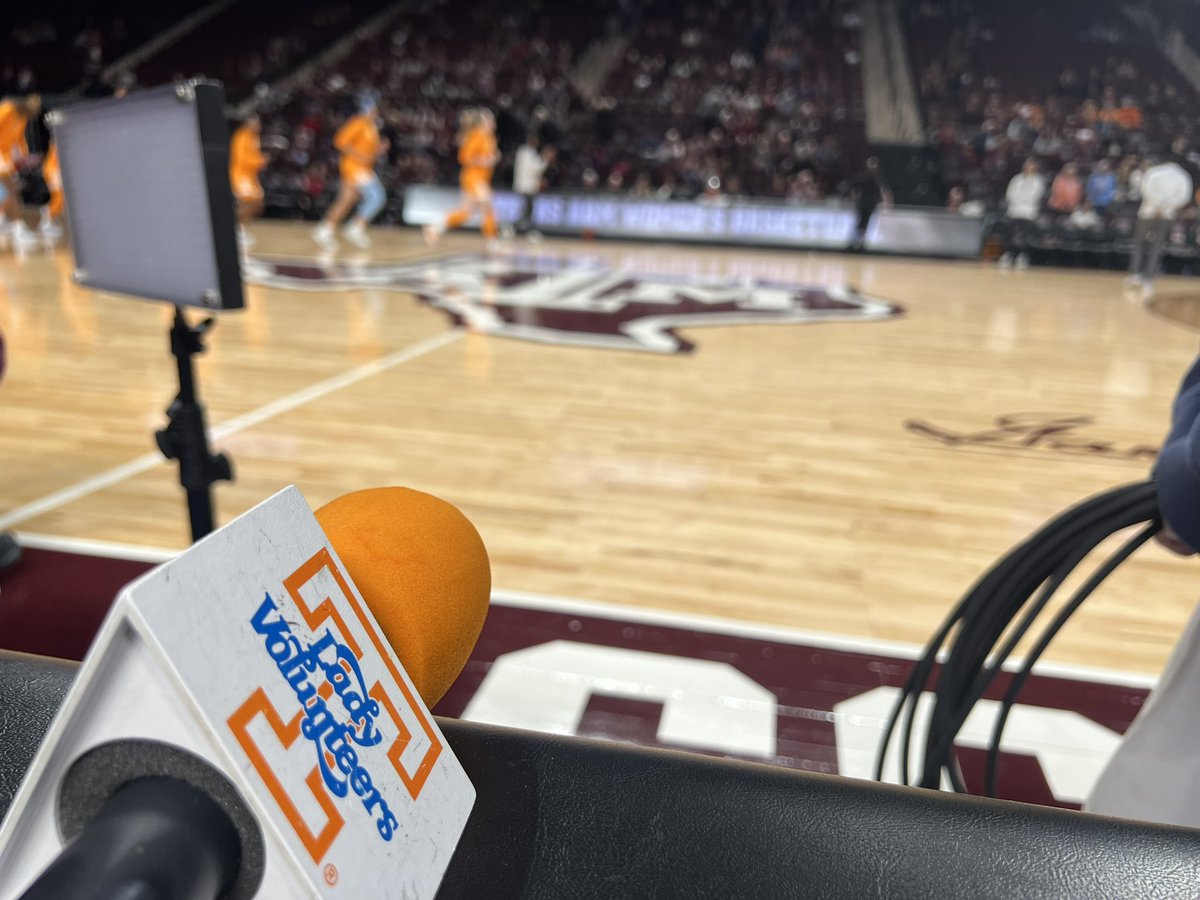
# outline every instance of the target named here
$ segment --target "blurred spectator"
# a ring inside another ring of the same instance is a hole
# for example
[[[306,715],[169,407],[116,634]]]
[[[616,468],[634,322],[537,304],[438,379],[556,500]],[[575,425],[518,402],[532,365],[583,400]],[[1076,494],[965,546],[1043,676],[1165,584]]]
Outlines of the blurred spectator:
[[[1067,220],[1068,227],[1079,231],[1099,229],[1103,226],[1103,221],[1090,200],[1088,200],[1070,214]]]
[[[1006,193],[1008,217],[1011,221],[1011,229],[1008,235],[1007,248],[1001,257],[1000,264],[1003,269],[1012,265],[1014,249],[1017,253],[1016,262],[1019,269],[1027,267],[1030,260],[1028,252],[1030,228],[1039,215],[1043,198],[1046,192],[1045,178],[1038,171],[1037,161],[1028,159],[1019,173],[1011,179]]]
[[[947,211],[956,212],[964,216],[977,218],[986,215],[987,207],[983,201],[977,198],[968,198],[965,189],[961,186],[955,186],[948,194]]]
[[[637,176],[630,190],[630,195],[636,198],[643,199],[651,198],[654,194],[649,173],[642,171]]]
[[[553,148],[540,149],[538,135],[531,132],[523,145],[517,150],[514,163],[513,190],[521,195],[523,202],[522,213],[514,228],[518,234],[527,234],[532,230],[534,197],[542,190],[544,174],[552,159]]]
[[[887,208],[893,205],[893,195],[877,158],[872,156],[866,160],[864,172],[855,180],[852,191],[852,196],[857,214],[856,230],[853,245],[854,249],[861,249],[864,244],[867,228],[875,209],[881,205]]]
[[[822,201],[821,193],[814,174],[812,170],[806,169],[799,172],[790,182],[788,192],[788,199],[797,203],[813,204]]]
[[[1097,210],[1106,211],[1116,198],[1117,188],[1117,175],[1113,172],[1111,162],[1105,158],[1097,163],[1095,168],[1087,179],[1086,194],[1088,202]]]
[[[714,175],[708,178],[705,185],[705,189],[697,201],[706,205],[715,206],[723,206],[728,203],[728,199],[722,192],[721,187],[722,187],[720,178]]]
[[[1011,179],[1006,192],[1008,219],[1033,221],[1038,217],[1045,192],[1045,180],[1038,170],[1037,161],[1031,158],[1024,163],[1022,171]]]
[[[1173,160],[1148,167],[1141,181],[1142,200],[1139,208],[1127,283],[1132,287],[1140,287],[1144,298],[1153,294],[1153,281],[1159,270],[1165,246],[1176,217],[1192,201],[1194,188],[1192,179],[1186,170]]]
[[[1074,162],[1066,164],[1052,182],[1050,192],[1050,197],[1047,205],[1048,209],[1061,215],[1069,215],[1078,207],[1082,199],[1083,191],[1083,186],[1078,174],[1078,168]]]
[[[962,215],[977,218],[983,217],[987,212],[987,206],[982,200],[975,198],[964,201],[958,211]]]

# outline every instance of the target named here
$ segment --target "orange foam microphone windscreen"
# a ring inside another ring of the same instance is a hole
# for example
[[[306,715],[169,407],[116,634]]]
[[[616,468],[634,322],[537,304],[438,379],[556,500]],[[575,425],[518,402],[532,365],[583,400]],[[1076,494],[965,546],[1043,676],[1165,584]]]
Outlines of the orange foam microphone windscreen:
[[[345,495],[316,510],[317,519],[426,704],[432,707],[445,693],[466,664],[482,629],[489,603],[491,583],[490,563],[483,542],[471,522],[454,506],[431,495],[407,488],[390,487],[364,490]]]

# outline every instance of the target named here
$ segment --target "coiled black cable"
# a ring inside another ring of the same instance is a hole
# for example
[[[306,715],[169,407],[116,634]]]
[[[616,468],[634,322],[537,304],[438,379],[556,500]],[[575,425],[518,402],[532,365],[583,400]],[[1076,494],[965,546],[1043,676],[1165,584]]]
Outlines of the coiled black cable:
[[[1004,556],[973,585],[946,618],[913,667],[892,710],[877,756],[876,779],[882,779],[889,742],[902,721],[898,748],[901,782],[910,784],[909,757],[913,744],[917,704],[924,691],[931,690],[934,701],[925,736],[918,786],[938,788],[944,772],[955,791],[966,790],[954,759],[954,741],[976,702],[986,693],[1008,658],[1065,581],[1098,545],[1119,531],[1141,524],[1145,526],[1092,574],[1052,621],[1010,684],[994,728],[988,754],[986,791],[993,794],[1001,738],[1006,719],[1034,665],[1071,615],[1122,562],[1161,528],[1154,482],[1148,481],[1115,488],[1086,500],[1061,513]],[[941,669],[934,678],[940,659]]]

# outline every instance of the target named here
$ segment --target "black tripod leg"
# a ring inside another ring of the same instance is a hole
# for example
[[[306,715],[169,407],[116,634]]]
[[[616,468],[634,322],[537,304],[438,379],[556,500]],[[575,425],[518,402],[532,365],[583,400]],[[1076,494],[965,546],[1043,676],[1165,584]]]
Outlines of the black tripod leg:
[[[193,542],[213,531],[214,519],[211,485],[217,480],[232,480],[232,466],[228,456],[210,453],[204,411],[197,394],[192,358],[204,350],[202,336],[212,324],[211,318],[194,327],[188,325],[181,309],[177,308],[170,339],[172,355],[176,356],[180,387],[178,395],[167,412],[169,425],[156,433],[157,444],[167,459],[178,459],[180,466],[180,482],[186,493]]]

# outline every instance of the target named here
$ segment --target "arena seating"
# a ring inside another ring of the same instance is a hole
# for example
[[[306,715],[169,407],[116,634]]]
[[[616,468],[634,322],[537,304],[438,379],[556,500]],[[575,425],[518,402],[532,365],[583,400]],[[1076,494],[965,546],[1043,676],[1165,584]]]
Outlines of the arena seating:
[[[691,0],[604,0],[578,7],[542,2],[514,6],[494,0],[432,0],[404,7],[388,26],[300,85],[269,92],[266,86],[383,8],[384,0],[299,0],[285,21],[261,4],[235,2],[137,70],[143,84],[199,74],[222,79],[232,101],[262,92],[266,147],[273,155],[264,177],[269,215],[312,217],[328,203],[337,182],[332,136],[365,90],[380,95],[392,148],[380,171],[391,200],[383,221],[397,221],[403,185],[457,182],[456,119],[463,107],[486,104],[497,112],[502,161],[495,184],[508,184],[513,150],[533,128],[560,150],[548,182],[562,191],[626,191],[641,196],[695,198],[716,177],[724,194],[813,202],[847,196],[867,154],[857,0],[719,0],[705,5]],[[1067,212],[1046,214],[1029,230],[1030,248],[1056,263],[1117,265],[1133,229],[1139,165],[1146,150],[1174,144],[1185,157],[1200,136],[1200,97],[1116,0],[1065,0],[1049,10],[1035,0],[990,5],[982,0],[901,0],[908,48],[943,189],[927,192],[934,199],[955,188],[955,209],[1003,214],[1005,186],[1031,155],[1050,181],[1066,162],[1076,163],[1084,180],[1105,159],[1118,178],[1115,201],[1098,211],[1099,223],[1069,225]],[[35,20],[12,32],[0,75],[13,89],[24,59],[38,62],[37,84],[73,85],[107,60],[196,6],[195,0],[167,0],[154,18],[126,24],[100,7],[78,9],[72,28],[48,31]],[[625,47],[584,97],[573,78],[591,44],[617,36]],[[1200,261],[1196,214],[1189,211],[1171,236],[1167,269],[1190,272]],[[1175,0],[1156,0],[1150,5],[1164,21],[1188,20],[1196,5]],[[1200,176],[1200,152],[1189,162]]]
[[[235,101],[244,98],[259,84],[266,84],[284,75],[384,6],[384,0],[357,0],[353,4],[340,0],[294,0],[288,4],[286,17],[281,16],[277,6],[243,2],[233,4],[196,28],[179,41],[139,66],[136,74],[140,83],[153,84],[190,77],[207,77],[222,80],[228,99]]]
[[[1096,210],[1099,221],[1083,227],[1070,222],[1067,211],[1046,210],[1028,233],[1028,249],[1041,260],[1061,264],[1119,266],[1128,247],[1140,196],[1136,185],[1145,152],[1172,149],[1197,174],[1200,157],[1186,158],[1197,134],[1200,97],[1162,55],[1151,36],[1140,31],[1115,2],[1060,3],[1052,6],[1021,0],[1001,6],[970,0],[941,4],[913,0],[905,5],[910,56],[919,81],[930,136],[939,153],[944,184],[962,188],[965,198],[989,209],[1003,211],[1005,188],[1027,158],[1037,159],[1048,186],[1066,163],[1075,163],[1084,182],[1104,159],[1118,177],[1114,202]],[[1200,255],[1194,209],[1183,216],[1170,237],[1166,270],[1192,272]]]
[[[708,4],[651,3],[621,65],[617,65],[604,89],[614,110],[610,141],[596,149],[592,167],[611,190],[635,185],[685,196],[697,196],[710,176],[722,178],[725,193],[817,199],[827,193],[844,193],[847,171],[857,171],[866,157],[857,4],[843,0],[789,4],[724,2]],[[812,173],[815,183],[799,177],[802,170]]]
[[[381,176],[389,187],[433,181],[454,184],[457,172],[454,141],[457,110],[476,102],[497,108],[501,146],[511,152],[529,127],[541,128],[560,148],[552,183],[566,189],[628,190],[674,196],[696,196],[712,174],[722,179],[724,192],[816,199],[846,190],[846,178],[860,168],[866,147],[855,5],[847,0],[802,3],[782,12],[778,4],[651,4],[632,18],[616,1],[562,9],[550,5],[513,10],[499,4],[450,1],[401,18],[391,30],[362,44],[344,60],[288,96],[271,97],[267,105],[267,143],[279,151],[265,176],[269,207],[307,211],[331,190],[335,168],[329,140],[360,90],[375,89],[384,97],[393,149]],[[620,28],[628,29],[630,42],[624,61],[616,66],[595,99],[584,99],[571,82],[572,69],[591,40]],[[505,183],[509,174],[502,165],[496,183]]]
[[[199,0],[164,0],[132,9],[129,4],[110,0],[87,3],[76,0],[51,0],[34,4],[5,6],[5,28],[0,29],[0,95],[38,90],[51,95],[78,87],[87,75],[95,76],[103,65],[109,64],[203,5]]]
[[[588,141],[588,108],[567,77],[580,51],[615,12],[616,3],[601,2],[582,7],[539,6],[450,0],[405,17],[377,36],[361,43],[344,59],[316,75],[307,85],[269,99],[264,108],[264,145],[276,152],[264,178],[268,209],[306,213],[321,206],[336,184],[336,160],[332,145],[333,134],[364,91],[377,92],[382,98],[392,150],[380,175],[393,194],[404,184],[427,182],[456,183],[458,171],[455,144],[458,112],[472,103],[496,108],[501,146],[511,152],[535,117],[554,132],[565,166],[570,166],[574,144]],[[508,174],[502,169],[496,182],[503,183]]]
[[[941,154],[945,181],[965,186],[969,196],[998,206],[1008,182],[1028,156],[1036,156],[1051,177],[1065,161],[1076,161],[1086,170],[1100,158],[1110,158],[1121,177],[1125,195],[1136,155],[1150,145],[1193,136],[1200,100],[1150,41],[1109,2],[1056,4],[1052,9],[1028,0],[997,6],[969,0],[949,4],[907,3],[909,53],[920,82],[929,131]]]

